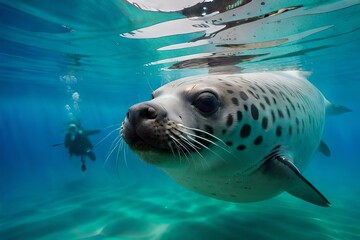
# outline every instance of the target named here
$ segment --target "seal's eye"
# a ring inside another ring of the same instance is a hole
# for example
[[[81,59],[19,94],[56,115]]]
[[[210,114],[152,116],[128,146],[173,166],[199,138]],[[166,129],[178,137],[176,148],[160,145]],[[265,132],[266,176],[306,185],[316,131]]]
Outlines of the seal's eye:
[[[219,101],[217,97],[214,93],[208,92],[204,92],[200,94],[194,102],[193,105],[202,113],[206,115],[209,115],[214,113],[218,110],[219,106]]]

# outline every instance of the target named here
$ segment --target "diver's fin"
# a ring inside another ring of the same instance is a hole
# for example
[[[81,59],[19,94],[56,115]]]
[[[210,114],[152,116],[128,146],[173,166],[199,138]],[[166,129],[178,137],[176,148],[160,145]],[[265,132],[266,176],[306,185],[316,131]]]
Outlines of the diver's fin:
[[[327,99],[326,101],[326,114],[329,115],[337,115],[342,114],[348,112],[352,112],[352,110],[346,107],[339,105],[330,103]]]
[[[96,157],[95,153],[90,150],[89,149],[86,153],[87,156],[93,161],[97,160],[96,159]]]
[[[331,152],[330,149],[327,144],[323,141],[321,141],[318,147],[318,150],[326,156],[329,157],[331,156]]]
[[[282,157],[276,156],[267,161],[264,166],[265,173],[277,178],[283,182],[287,182],[286,187],[286,191],[294,196],[314,204],[325,207],[329,207],[330,203],[311,183],[302,176],[300,172],[293,163]]]
[[[52,147],[55,147],[63,145],[63,143],[60,143],[56,144],[52,144]]]

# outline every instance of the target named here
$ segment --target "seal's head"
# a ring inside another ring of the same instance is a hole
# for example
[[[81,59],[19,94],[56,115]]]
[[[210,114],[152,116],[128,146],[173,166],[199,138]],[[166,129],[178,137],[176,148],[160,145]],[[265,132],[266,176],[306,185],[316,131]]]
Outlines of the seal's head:
[[[225,117],[229,114],[224,114],[228,107],[228,102],[225,90],[220,84],[210,81],[204,81],[195,79],[189,80],[183,79],[183,80],[172,82],[154,91],[152,95],[153,99],[149,101],[140,103],[135,105],[130,108],[122,125],[121,135],[125,141],[138,156],[145,161],[150,163],[165,166],[180,164],[181,159],[189,159],[192,163],[196,162],[193,155],[204,158],[202,150],[206,149],[210,151],[213,146],[218,146],[219,149],[228,147],[216,136],[219,131],[227,131],[229,120]],[[224,146],[219,148],[219,144]]]

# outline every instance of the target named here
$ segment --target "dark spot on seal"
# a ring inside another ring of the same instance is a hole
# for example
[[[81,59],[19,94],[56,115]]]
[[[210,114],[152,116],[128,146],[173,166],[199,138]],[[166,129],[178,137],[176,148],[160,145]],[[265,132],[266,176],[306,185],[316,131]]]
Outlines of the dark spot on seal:
[[[232,146],[233,144],[233,143],[229,141],[227,142],[226,143],[227,146]]]
[[[279,118],[284,118],[283,112],[279,109],[278,108],[278,112]]]
[[[262,127],[263,129],[267,129],[268,123],[268,118],[266,117],[265,116],[262,120]]]
[[[265,110],[265,106],[261,101],[260,106],[263,110]]]
[[[263,139],[263,137],[262,136],[258,136],[254,141],[255,146],[256,145],[260,145],[262,143]]]
[[[296,120],[296,125],[299,125],[299,120],[296,116],[295,122]]]
[[[228,130],[224,129],[222,131],[223,135],[225,135],[227,131]]]
[[[227,118],[226,124],[229,128],[233,123],[233,117],[230,113]]]
[[[304,113],[306,113],[306,109],[305,109],[304,105],[301,105],[302,108]]]
[[[242,151],[246,149],[246,146],[244,145],[240,145],[237,147],[237,151],[238,150]]]
[[[284,92],[280,91],[280,94],[283,100],[285,101],[285,98],[286,96]]]
[[[243,115],[241,111],[237,111],[237,119],[240,123],[241,119],[242,121]]]
[[[244,110],[247,111],[248,111],[248,107],[245,103],[244,105]]]
[[[275,119],[275,114],[273,110],[271,110],[272,120],[273,124],[275,122],[276,118]]]
[[[277,102],[275,98],[273,98],[273,103],[276,104],[277,104]]]
[[[254,84],[264,93],[266,93],[266,91],[260,86],[256,83]]]
[[[231,90],[228,90],[226,91],[230,94],[231,94],[235,93]]]
[[[271,105],[269,98],[266,96],[264,96],[265,101],[270,107]]]
[[[273,94],[275,96],[277,96],[274,90],[268,87],[268,89],[272,95]]]
[[[213,134],[214,132],[213,128],[211,126],[207,125],[205,125],[205,131],[209,133],[209,134]]]
[[[257,120],[259,117],[259,112],[257,108],[253,103],[251,106],[251,113],[254,120]]]
[[[249,90],[248,91],[254,98],[259,99],[259,95],[254,93],[253,91]]]
[[[240,135],[242,138],[246,138],[250,135],[251,131],[251,126],[248,124],[244,124],[240,132]]]
[[[286,107],[286,111],[289,118],[291,117],[290,111],[287,105]]]
[[[292,133],[292,128],[293,127],[289,126],[289,134],[291,137]]]
[[[286,98],[287,100],[290,104],[294,111],[295,111],[295,107],[291,100],[287,97]]]
[[[241,99],[245,101],[249,98],[248,97],[246,93],[242,91],[241,90],[240,95]]]
[[[281,126],[278,126],[276,129],[276,136],[279,137],[280,137],[282,133],[282,129]]]
[[[239,102],[237,98],[233,97],[231,100],[234,105],[239,106]]]

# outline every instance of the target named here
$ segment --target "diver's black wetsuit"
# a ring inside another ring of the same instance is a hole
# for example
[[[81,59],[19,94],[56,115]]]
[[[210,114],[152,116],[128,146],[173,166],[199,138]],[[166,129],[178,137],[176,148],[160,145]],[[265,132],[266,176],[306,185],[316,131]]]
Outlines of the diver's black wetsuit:
[[[79,156],[81,157],[82,167],[82,171],[86,170],[85,162],[83,158],[84,155],[89,157],[92,161],[95,161],[96,159],[95,153],[91,151],[93,147],[93,146],[88,137],[89,135],[96,134],[100,132],[99,130],[90,131],[80,130],[73,134],[68,132],[65,136],[64,145],[65,143],[65,148],[68,148],[70,156],[75,155],[75,156]]]

